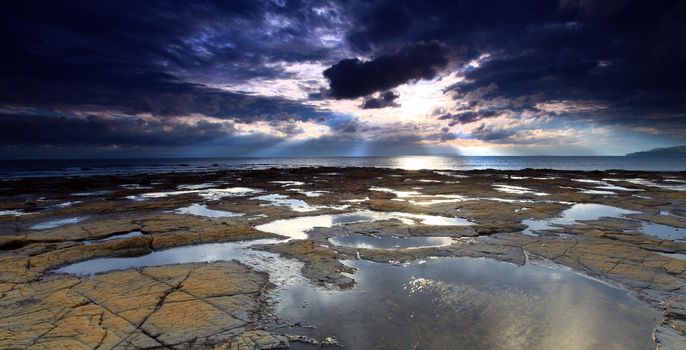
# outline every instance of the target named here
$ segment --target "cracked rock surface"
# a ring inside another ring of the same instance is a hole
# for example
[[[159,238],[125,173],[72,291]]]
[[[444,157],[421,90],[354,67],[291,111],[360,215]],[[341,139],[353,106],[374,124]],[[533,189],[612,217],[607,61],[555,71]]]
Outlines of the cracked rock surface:
[[[84,349],[112,349],[162,347],[167,348],[187,348],[210,347],[212,338],[224,339],[243,333],[250,325],[253,314],[259,307],[258,296],[267,282],[267,276],[234,262],[218,262],[203,264],[185,264],[112,272],[81,279],[75,277],[51,276],[34,282],[18,284],[4,291],[0,300],[0,348],[23,348],[46,349],[65,348]]]

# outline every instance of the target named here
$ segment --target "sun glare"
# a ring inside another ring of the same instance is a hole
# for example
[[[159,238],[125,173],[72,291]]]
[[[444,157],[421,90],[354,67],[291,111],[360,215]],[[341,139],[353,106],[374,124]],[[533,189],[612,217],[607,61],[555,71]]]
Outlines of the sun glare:
[[[394,159],[396,167],[407,170],[434,169],[439,169],[444,168],[444,160],[439,157],[427,156],[405,156],[403,157],[397,157]]]

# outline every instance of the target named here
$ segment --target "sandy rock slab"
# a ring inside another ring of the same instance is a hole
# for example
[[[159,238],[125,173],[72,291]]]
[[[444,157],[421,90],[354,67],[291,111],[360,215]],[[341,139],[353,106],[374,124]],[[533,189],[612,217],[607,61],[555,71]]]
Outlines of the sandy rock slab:
[[[219,262],[215,263],[175,265],[113,272],[83,278],[61,275],[49,275],[35,282],[7,286],[0,295],[0,349],[113,349],[154,348],[195,349],[212,348],[251,329],[254,314],[261,308],[258,298],[268,281],[266,274],[256,272],[236,262]]]

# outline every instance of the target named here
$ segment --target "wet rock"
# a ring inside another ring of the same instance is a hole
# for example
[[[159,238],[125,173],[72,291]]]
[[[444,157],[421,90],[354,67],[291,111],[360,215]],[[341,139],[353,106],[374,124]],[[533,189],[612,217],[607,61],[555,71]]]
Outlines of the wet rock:
[[[186,245],[243,240],[249,240],[274,237],[274,235],[257,230],[251,226],[243,225],[224,225],[226,226],[213,227],[202,231],[194,232],[176,232],[153,235],[152,242],[152,248],[156,250]]]
[[[246,331],[227,342],[226,344],[216,347],[215,350],[255,350],[278,349],[282,349],[289,348],[289,340],[287,336],[275,335],[266,331],[260,330],[254,330],[252,331]]]
[[[368,203],[369,208],[373,210],[382,211],[396,211],[421,214],[430,212],[424,208],[417,206],[413,205],[406,201],[398,201],[390,199],[371,199]]]
[[[286,243],[273,245],[258,246],[257,248],[263,250],[282,254],[287,257],[296,259],[301,261],[305,264],[301,273],[315,284],[322,285],[334,285],[340,288],[348,288],[353,286],[355,282],[352,278],[343,275],[340,273],[354,273],[353,269],[341,263],[338,259],[338,253],[334,250],[326,246],[321,245],[311,240],[293,240]]]
[[[619,282],[623,284],[644,292],[643,297],[658,301],[670,292],[683,287],[686,283],[686,261],[669,258],[660,255],[623,242],[614,242],[600,239],[560,240],[543,238],[532,242],[524,244],[523,248],[530,252],[549,259],[556,262],[590,274]],[[520,240],[514,236],[514,240]]]
[[[686,298],[676,298],[665,301],[665,312],[661,324],[655,329],[654,338],[658,345],[658,349],[675,349],[673,350],[686,348]]]

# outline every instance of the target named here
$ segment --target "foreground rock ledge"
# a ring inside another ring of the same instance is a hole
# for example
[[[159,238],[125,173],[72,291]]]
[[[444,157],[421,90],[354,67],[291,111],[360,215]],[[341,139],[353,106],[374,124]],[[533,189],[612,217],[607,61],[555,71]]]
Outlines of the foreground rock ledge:
[[[268,276],[250,269],[236,262],[219,262],[215,263],[174,265],[112,272],[82,279],[57,275],[47,276],[35,282],[16,285],[2,293],[0,300],[0,349],[54,349],[59,348],[82,349],[169,348],[210,348],[251,329],[255,314],[260,308],[259,296],[267,284]]]

